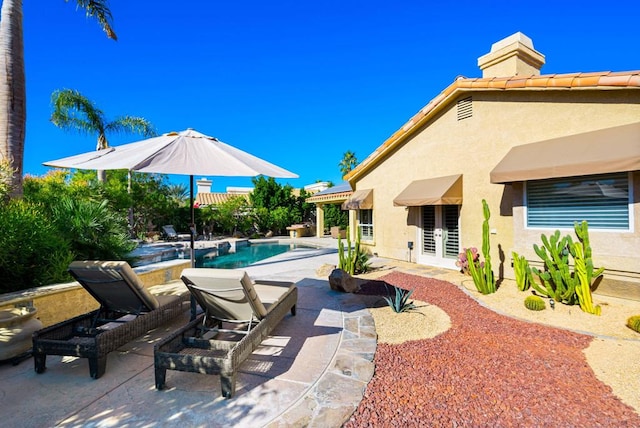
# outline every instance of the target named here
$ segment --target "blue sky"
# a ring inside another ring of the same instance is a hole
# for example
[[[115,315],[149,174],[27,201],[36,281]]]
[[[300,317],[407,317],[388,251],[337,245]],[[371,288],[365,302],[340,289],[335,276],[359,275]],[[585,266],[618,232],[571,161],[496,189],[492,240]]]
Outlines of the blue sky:
[[[40,176],[50,169],[41,163],[95,149],[96,136],[62,131],[50,123],[50,96],[55,89],[74,88],[95,102],[110,119],[123,114],[142,116],[153,122],[160,133],[193,128],[299,174],[299,179],[278,180],[298,188],[320,180],[341,181],[338,165],[345,151],[352,150],[360,162],[458,76],[481,77],[476,59],[490,51],[491,44],[520,30],[532,39],[535,48],[547,57],[542,74],[601,71],[627,71],[640,69],[640,52],[637,31],[640,14],[640,2],[617,2],[614,8],[589,0],[577,4],[506,2],[368,1],[226,1],[110,0],[118,42],[107,39],[97,24],[75,8],[75,1],[24,1],[24,35],[27,88],[27,121],[24,173]],[[213,191],[224,191],[227,186],[251,186],[251,179],[210,177],[214,182]],[[111,146],[139,140],[137,135],[108,135]],[[186,177],[170,176],[171,182],[187,182]]]

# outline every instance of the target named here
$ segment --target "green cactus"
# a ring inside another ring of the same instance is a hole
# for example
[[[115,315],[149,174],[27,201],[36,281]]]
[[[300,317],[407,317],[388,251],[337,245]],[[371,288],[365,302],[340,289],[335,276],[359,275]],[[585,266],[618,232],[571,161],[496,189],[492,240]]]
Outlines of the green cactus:
[[[535,295],[531,295],[527,297],[526,297],[524,301],[524,306],[528,309],[534,311],[540,311],[546,309],[546,304],[544,300],[539,296]]]
[[[474,256],[469,248],[466,250],[467,260],[469,260],[469,271],[479,292],[483,294],[490,294],[496,292],[496,283],[491,266],[490,245],[490,235],[489,224],[490,212],[487,202],[483,198],[483,213],[484,219],[482,229],[483,234],[482,251],[485,261],[483,262],[473,262]]]
[[[627,320],[626,326],[631,329],[639,333],[640,333],[640,315],[636,315],[629,317]]]
[[[594,280],[603,274],[605,268],[594,269],[588,231],[588,224],[585,220],[580,223],[575,222],[574,229],[579,241],[574,242],[569,235],[561,239],[558,229],[549,239],[543,233],[542,237],[543,247],[534,244],[534,250],[543,261],[545,266],[544,271],[540,271],[534,267],[530,269],[540,279],[541,283],[531,282],[532,288],[540,294],[554,299],[559,302],[572,305],[578,303],[584,312],[600,315],[602,307],[593,305],[591,290]],[[570,268],[569,256],[573,258],[573,272]]]
[[[516,282],[517,286],[520,291],[524,291],[528,290],[533,282],[534,282],[531,269],[525,257],[519,255],[514,251],[512,253],[514,273],[516,278]]]
[[[496,291],[496,284],[491,265],[490,246],[490,234],[489,225],[490,211],[487,202],[483,198],[482,202],[483,206],[483,214],[484,218],[483,225],[483,237],[482,250],[485,260],[484,267],[485,283],[490,294]]]
[[[347,243],[346,248],[340,236],[338,238],[338,253],[339,259],[338,268],[343,270],[351,275],[368,270],[368,260],[369,256],[366,252],[361,250],[360,242],[361,240],[361,233],[359,227],[358,230],[355,243],[353,247],[351,241],[349,228],[347,227],[346,237],[347,235]]]
[[[574,228],[579,240],[570,247],[571,255],[574,257],[576,285],[576,293],[581,309],[585,312],[597,315],[601,315],[601,307],[593,305],[591,289],[593,279],[599,277],[604,271],[603,266],[595,271],[591,257],[591,248],[589,244],[588,229],[588,225],[585,220],[581,223],[575,223]]]
[[[545,267],[544,272],[532,266],[532,272],[539,277],[542,285],[532,282],[531,286],[540,294],[552,298],[557,301],[569,304],[575,304],[577,299],[575,289],[577,280],[572,273],[569,266],[569,260],[570,248],[574,245],[570,235],[560,238],[560,231],[556,229],[555,233],[548,238],[543,233],[541,236],[543,248],[534,243],[534,250],[539,257],[543,260]]]

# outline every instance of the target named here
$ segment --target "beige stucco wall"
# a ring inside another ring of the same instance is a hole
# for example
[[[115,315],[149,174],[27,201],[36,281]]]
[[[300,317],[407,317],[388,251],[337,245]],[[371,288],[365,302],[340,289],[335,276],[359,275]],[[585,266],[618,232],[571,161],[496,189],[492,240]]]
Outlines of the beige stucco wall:
[[[45,286],[17,292],[0,295],[0,310],[8,309],[18,306],[34,306],[38,309],[37,317],[42,323],[46,327],[99,308],[99,303],[77,282]],[[145,288],[168,283],[179,280],[182,270],[190,266],[190,261],[187,260],[183,262],[178,261],[158,267],[150,266],[135,269],[137,275]]]
[[[557,90],[507,92],[503,91],[462,93],[457,99],[473,96],[473,117],[457,121],[456,102],[452,103],[378,165],[355,181],[355,189],[374,189],[374,215],[375,241],[370,244],[370,250],[384,257],[404,260],[408,258],[407,241],[416,241],[418,208],[394,207],[392,201],[411,181],[463,173],[463,203],[460,214],[461,246],[481,246],[482,198],[487,199],[491,212],[490,226],[496,233],[491,235],[491,247],[493,263],[499,270],[499,247],[504,255],[504,277],[513,278],[510,262],[512,249],[537,257],[532,250],[533,243],[538,243],[542,230],[524,231],[521,203],[522,185],[490,184],[489,173],[513,146],[636,122],[640,119],[640,90],[567,90]],[[637,276],[640,269],[640,256],[636,253],[640,245],[640,229],[639,178],[636,172],[634,181],[635,197],[634,211],[635,233],[595,232],[590,233],[595,261],[613,270],[632,270]],[[415,262],[415,249],[411,257]]]

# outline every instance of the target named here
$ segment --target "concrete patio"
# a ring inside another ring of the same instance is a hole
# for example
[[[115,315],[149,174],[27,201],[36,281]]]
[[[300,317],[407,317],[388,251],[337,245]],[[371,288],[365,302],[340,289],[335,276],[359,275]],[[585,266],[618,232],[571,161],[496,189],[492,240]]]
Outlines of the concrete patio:
[[[167,372],[167,389],[158,392],[154,386],[153,345],[162,337],[187,322],[188,313],[181,319],[150,332],[109,355],[106,374],[97,381],[89,377],[87,360],[53,356],[47,357],[47,371],[43,374],[35,374],[31,358],[15,366],[8,364],[0,366],[0,392],[3,402],[1,413],[3,426],[42,427],[72,427],[215,426],[269,427],[290,426],[340,426],[356,408],[373,373],[372,361],[376,346],[376,336],[372,318],[359,297],[330,290],[326,277],[317,277],[316,270],[322,264],[337,264],[337,241],[330,238],[312,239],[303,240],[320,245],[318,249],[298,249],[258,263],[246,269],[252,277],[296,281],[299,288],[298,312],[295,317],[288,315],[255,353],[243,365],[239,374],[236,395],[228,400],[222,398],[219,377],[172,371]]]

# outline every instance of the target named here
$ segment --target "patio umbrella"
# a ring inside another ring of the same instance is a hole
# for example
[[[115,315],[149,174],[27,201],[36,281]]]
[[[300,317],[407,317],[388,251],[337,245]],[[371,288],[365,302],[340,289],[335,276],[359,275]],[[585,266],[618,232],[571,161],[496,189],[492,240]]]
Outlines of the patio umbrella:
[[[173,132],[136,142],[85,153],[43,163],[44,166],[92,170],[109,170],[124,169],[130,171],[167,174],[190,175],[191,226],[194,227],[193,175],[234,177],[233,176],[251,177],[261,175],[277,178],[298,178],[295,174],[227,144],[213,137],[208,136],[191,129],[180,132]],[[191,265],[195,268],[194,234],[192,230],[191,237]]]

